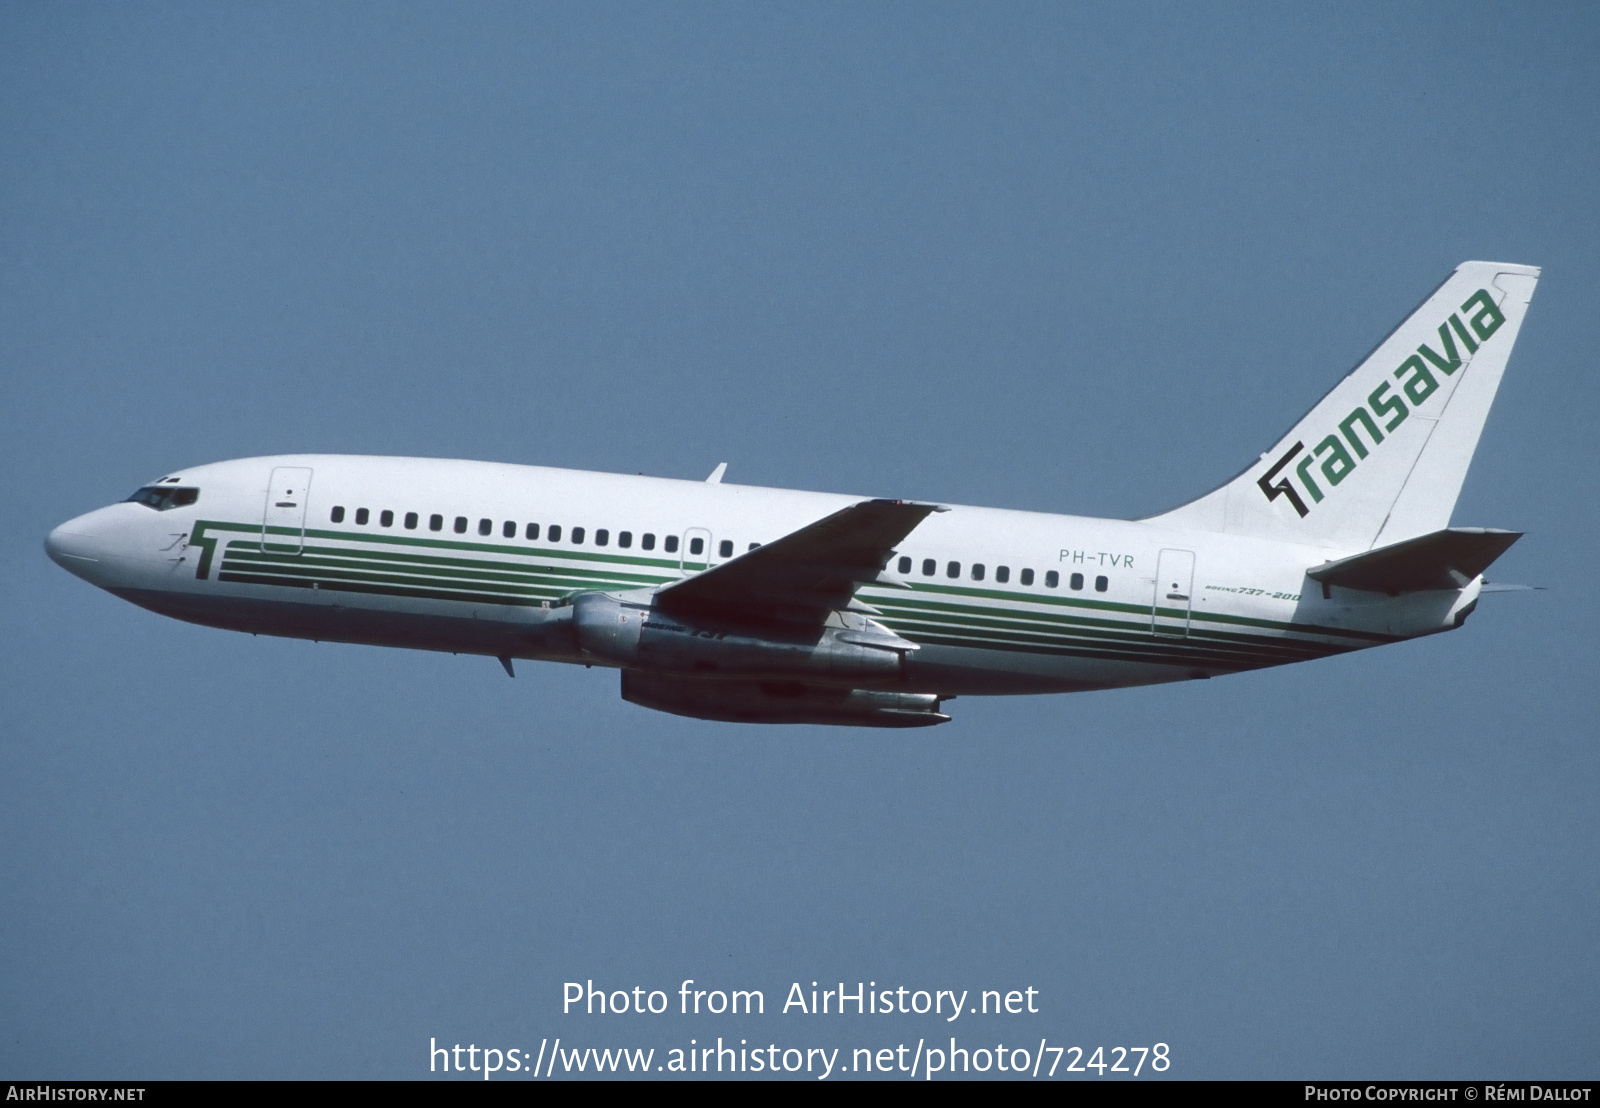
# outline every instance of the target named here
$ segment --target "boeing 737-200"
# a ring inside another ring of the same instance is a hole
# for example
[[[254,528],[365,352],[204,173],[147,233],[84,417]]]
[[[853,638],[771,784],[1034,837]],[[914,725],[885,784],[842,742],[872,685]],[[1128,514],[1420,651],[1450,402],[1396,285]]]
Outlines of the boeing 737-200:
[[[513,658],[616,667],[624,699],[649,708],[709,720],[907,727],[946,722],[941,703],[956,696],[1080,691],[1210,677],[1361,649],[1459,627],[1478,602],[1485,569],[1521,535],[1448,522],[1540,271],[1530,266],[1466,262],[1299,422],[1236,478],[1197,500],[1153,518],[1126,521],[738,486],[722,482],[723,465],[702,482],[470,461],[298,454],[206,464],[158,478],[128,498],[60,525],[46,539],[48,555],[69,571],[148,610],[199,624],[253,633],[486,655],[513,672]]]

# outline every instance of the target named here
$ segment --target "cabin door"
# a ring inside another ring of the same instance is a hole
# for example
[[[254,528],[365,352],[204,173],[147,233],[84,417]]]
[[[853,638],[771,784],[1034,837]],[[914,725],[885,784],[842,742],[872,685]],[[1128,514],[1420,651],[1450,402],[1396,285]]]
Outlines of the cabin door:
[[[1176,637],[1187,637],[1190,627],[1195,554],[1188,550],[1162,549],[1159,554],[1152,610],[1152,631],[1157,635]]]
[[[712,556],[712,535],[709,530],[702,528],[689,528],[683,533],[681,553],[681,570],[685,576],[690,576],[708,569],[713,565]]]
[[[279,553],[299,554],[303,549],[308,494],[313,472],[310,468],[279,467],[272,470],[264,508],[262,532],[262,550]]]

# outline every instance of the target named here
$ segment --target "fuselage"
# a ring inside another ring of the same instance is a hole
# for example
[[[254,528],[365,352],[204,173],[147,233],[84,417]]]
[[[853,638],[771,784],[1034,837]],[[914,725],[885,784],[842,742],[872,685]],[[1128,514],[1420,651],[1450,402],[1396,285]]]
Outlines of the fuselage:
[[[471,461],[328,455],[289,455],[196,466],[154,481],[135,498],[61,524],[46,541],[52,559],[79,576],[147,609],[194,623],[261,634],[593,665],[613,664],[581,649],[573,634],[571,597],[590,592],[642,594],[712,568],[860,501],[863,497]],[[856,599],[878,624],[913,644],[899,672],[875,685],[942,696],[1085,691],[1207,677],[1340,653],[1452,628],[1471,610],[1482,582],[1397,596],[1315,585],[1306,570],[1356,552],[1156,524],[952,505],[926,518],[890,555],[882,581],[863,586]]]

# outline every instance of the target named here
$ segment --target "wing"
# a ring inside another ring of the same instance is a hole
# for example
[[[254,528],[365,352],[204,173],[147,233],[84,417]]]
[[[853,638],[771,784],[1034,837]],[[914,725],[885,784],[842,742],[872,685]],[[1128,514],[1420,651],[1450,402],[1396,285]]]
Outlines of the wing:
[[[665,612],[741,622],[779,621],[821,624],[829,613],[847,606],[863,582],[893,583],[882,572],[896,545],[933,512],[947,510],[935,505],[881,499],[860,502],[698,575],[663,588],[656,596],[656,607]]]

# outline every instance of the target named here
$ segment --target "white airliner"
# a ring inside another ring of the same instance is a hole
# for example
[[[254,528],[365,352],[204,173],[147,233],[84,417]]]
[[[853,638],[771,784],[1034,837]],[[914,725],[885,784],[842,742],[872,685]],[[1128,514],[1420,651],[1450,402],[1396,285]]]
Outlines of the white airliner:
[[[1140,522],[737,486],[722,482],[723,464],[704,483],[472,461],[298,454],[212,463],[162,477],[118,503],[61,524],[46,540],[48,555],[69,571],[137,605],[186,621],[252,633],[478,654],[501,660],[528,659],[617,667],[624,699],[649,708],[710,720],[905,727],[946,722],[940,703],[956,696],[1078,691],[1201,678],[1322,657],[1460,627],[1485,587],[1482,573],[1520,533],[1447,524],[1540,272],[1533,266],[1466,262],[1278,442],[1235,479],[1194,502]]]

